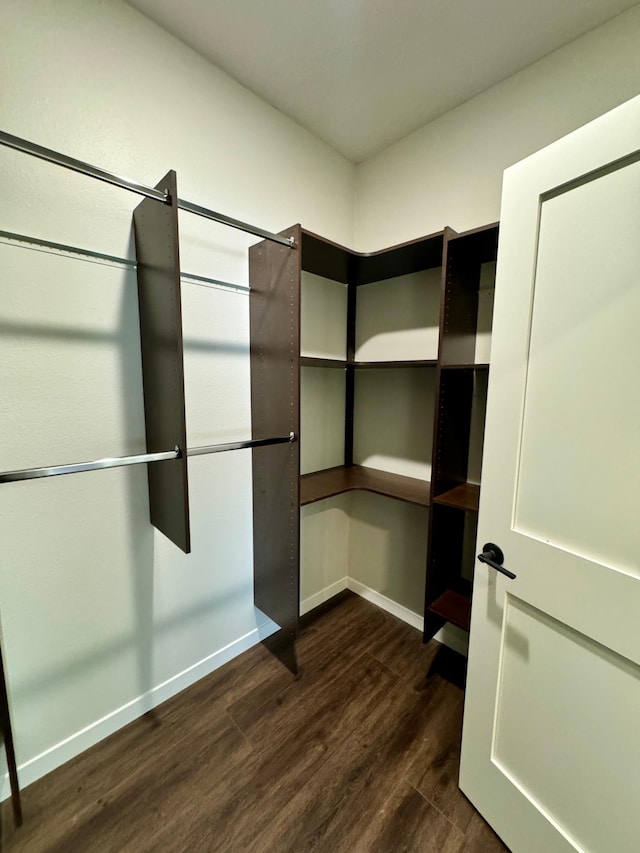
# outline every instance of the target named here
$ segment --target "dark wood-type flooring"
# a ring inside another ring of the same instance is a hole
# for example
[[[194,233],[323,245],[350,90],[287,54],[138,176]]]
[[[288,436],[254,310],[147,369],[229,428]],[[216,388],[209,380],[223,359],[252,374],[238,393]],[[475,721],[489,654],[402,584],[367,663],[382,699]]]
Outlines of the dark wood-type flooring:
[[[443,648],[433,641],[424,647],[419,632],[350,593],[340,603],[303,627],[298,646],[301,674],[296,680],[263,646],[257,646],[23,791],[24,827],[14,831],[9,802],[2,806],[2,848],[9,851],[87,853],[222,851],[269,853],[300,853],[306,851],[344,853],[494,853],[507,850],[457,788],[463,691],[440,674]]]

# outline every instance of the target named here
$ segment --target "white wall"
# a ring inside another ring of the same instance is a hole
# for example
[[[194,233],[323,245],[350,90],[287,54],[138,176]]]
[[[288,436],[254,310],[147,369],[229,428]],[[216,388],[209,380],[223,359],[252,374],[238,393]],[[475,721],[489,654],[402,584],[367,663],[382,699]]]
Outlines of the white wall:
[[[188,558],[149,526],[145,469],[124,469],[4,486],[0,491],[0,613],[19,760],[23,785],[250,645],[273,627],[252,605],[251,457],[245,452],[190,460],[193,553]],[[298,222],[339,242],[352,244],[354,166],[118,0],[4,0],[0,35],[1,129],[151,185],[172,168],[177,170],[180,196],[276,231]],[[135,276],[128,268],[71,259],[2,243],[3,307],[0,323],[0,417],[2,424],[0,469],[60,463],[139,451],[145,446]],[[0,229],[132,258],[131,212],[140,198],[8,150],[0,148],[0,181],[3,188]],[[250,435],[247,295],[184,284],[183,291],[188,434],[191,445]],[[182,270],[247,284],[247,247],[254,239],[181,213]]]
[[[356,250],[371,251],[442,229],[446,224],[459,231],[498,220],[503,169],[640,92],[640,5],[635,7],[417,131],[357,167],[356,204]]]

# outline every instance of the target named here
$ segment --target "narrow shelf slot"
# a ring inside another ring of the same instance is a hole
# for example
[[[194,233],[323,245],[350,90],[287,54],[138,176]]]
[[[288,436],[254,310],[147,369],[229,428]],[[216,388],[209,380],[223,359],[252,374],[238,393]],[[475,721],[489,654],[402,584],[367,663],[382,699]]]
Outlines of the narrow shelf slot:
[[[480,486],[469,483],[464,483],[433,498],[433,503],[441,504],[465,510],[477,512],[479,507]]]
[[[363,490],[426,507],[430,502],[430,482],[356,465],[348,467],[340,466],[308,474],[302,476],[300,482],[300,504],[305,505],[352,490]]]
[[[453,590],[446,590],[443,594],[438,597],[433,603],[428,606],[429,611],[445,619],[449,622],[464,630],[468,631],[470,627],[471,603],[470,597],[462,594]]]

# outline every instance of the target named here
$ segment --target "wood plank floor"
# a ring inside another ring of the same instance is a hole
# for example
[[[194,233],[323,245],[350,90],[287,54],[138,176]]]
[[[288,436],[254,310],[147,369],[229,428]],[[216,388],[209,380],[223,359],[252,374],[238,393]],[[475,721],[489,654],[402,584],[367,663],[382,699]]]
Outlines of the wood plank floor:
[[[438,672],[445,657],[435,641],[424,647],[419,632],[350,593],[339,604],[303,628],[297,650],[302,671],[296,680],[262,645],[254,648],[25,790],[25,825],[14,831],[8,802],[2,806],[2,849],[9,851],[87,853],[210,851],[293,853],[310,850],[325,853],[496,853],[507,850],[457,788],[463,691]]]

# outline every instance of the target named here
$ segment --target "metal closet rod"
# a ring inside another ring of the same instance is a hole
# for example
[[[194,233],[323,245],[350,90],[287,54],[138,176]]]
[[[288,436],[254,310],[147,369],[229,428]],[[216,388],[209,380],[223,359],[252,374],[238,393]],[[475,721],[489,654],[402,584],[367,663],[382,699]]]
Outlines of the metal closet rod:
[[[5,483],[29,480],[75,473],[154,462],[174,460],[182,457],[182,451],[177,445],[173,450],[163,452],[132,455],[121,457],[105,458],[87,462],[50,467],[24,469],[0,473],[0,483]],[[295,442],[296,436],[294,432],[290,432],[288,436],[250,440],[221,444],[201,446],[187,449],[186,457],[210,454],[234,450]]]
[[[0,144],[77,172],[164,203],[171,203],[168,193],[128,179],[87,163],[7,133],[0,131]],[[292,248],[295,244],[294,237],[287,238],[184,200],[176,199],[177,208],[197,215]]]

